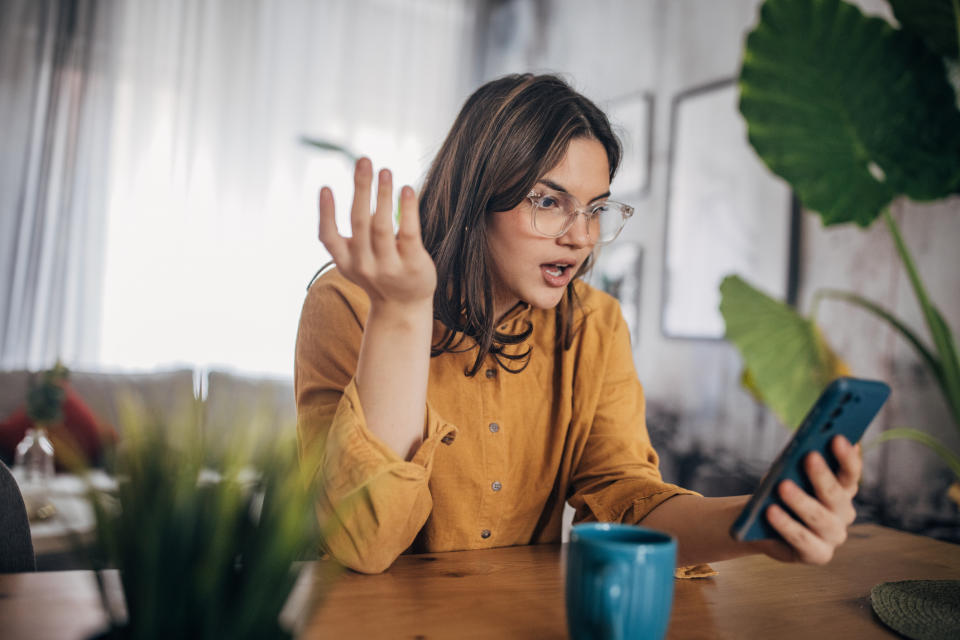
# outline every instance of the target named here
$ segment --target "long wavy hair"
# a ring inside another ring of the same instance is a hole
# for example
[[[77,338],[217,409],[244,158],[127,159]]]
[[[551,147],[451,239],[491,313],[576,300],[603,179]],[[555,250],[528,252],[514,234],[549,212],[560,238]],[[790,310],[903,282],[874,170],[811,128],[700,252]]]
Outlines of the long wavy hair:
[[[530,322],[517,334],[497,332],[493,315],[492,265],[487,238],[488,218],[494,213],[510,210],[519,205],[540,178],[561,162],[572,139],[587,138],[600,142],[606,151],[612,181],[622,156],[621,146],[605,115],[596,105],[573,89],[562,78],[552,75],[508,75],[483,85],[467,99],[426,175],[420,196],[420,215],[424,245],[436,265],[439,283],[434,296],[434,314],[446,330],[432,347],[431,356],[478,347],[476,361],[464,372],[471,377],[479,371],[488,352],[493,355],[500,366],[511,372],[519,372],[529,363],[530,347],[505,350],[508,345],[522,345],[534,330]],[[571,280],[556,311],[557,328],[565,349],[569,349],[575,335],[575,313],[581,306],[572,284],[592,267],[592,254]],[[473,339],[461,349],[465,337]]]

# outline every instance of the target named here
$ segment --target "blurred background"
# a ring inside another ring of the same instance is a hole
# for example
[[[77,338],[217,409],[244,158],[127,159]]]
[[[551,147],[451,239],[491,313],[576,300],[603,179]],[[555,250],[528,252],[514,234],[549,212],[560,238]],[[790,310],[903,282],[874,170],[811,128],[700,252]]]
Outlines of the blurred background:
[[[0,370],[46,369],[59,357],[74,370],[122,375],[190,369],[200,390],[214,371],[289,388],[298,318],[308,281],[328,257],[316,238],[316,198],[320,185],[332,186],[343,215],[352,193],[352,154],[369,155],[377,167],[391,167],[398,181],[418,185],[465,98],[483,82],[510,72],[557,72],[611,115],[627,151],[612,193],[638,210],[619,240],[602,254],[590,281],[618,296],[633,333],[636,367],[648,394],[648,423],[666,479],[711,495],[750,493],[791,432],[740,386],[741,356],[724,338],[718,287],[725,274],[738,273],[760,288],[806,312],[820,287],[841,288],[868,296],[919,328],[924,324],[889,236],[880,225],[824,229],[819,217],[802,211],[787,184],[769,172],[747,142],[736,86],[746,34],[757,21],[759,0],[597,0],[130,0],[1,0],[0,10]],[[960,451],[945,402],[914,352],[886,325],[856,307],[826,299],[817,316],[828,340],[857,376],[887,380],[895,392],[863,441],[900,425],[921,428]],[[960,542],[960,514],[947,494],[952,472],[928,449],[906,441],[868,447],[859,514],[867,520]],[[899,199],[891,206],[930,293],[954,332],[960,330],[960,203],[956,197],[925,206]],[[895,21],[884,0],[856,0],[863,11]]]

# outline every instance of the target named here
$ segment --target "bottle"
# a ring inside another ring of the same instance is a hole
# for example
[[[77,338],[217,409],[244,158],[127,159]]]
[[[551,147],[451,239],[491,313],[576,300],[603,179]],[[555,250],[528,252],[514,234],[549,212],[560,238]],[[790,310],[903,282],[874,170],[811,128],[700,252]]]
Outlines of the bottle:
[[[54,476],[54,448],[45,427],[39,425],[27,430],[24,439],[16,446],[13,474],[19,484],[29,518],[34,519],[50,511],[49,494],[49,484]]]

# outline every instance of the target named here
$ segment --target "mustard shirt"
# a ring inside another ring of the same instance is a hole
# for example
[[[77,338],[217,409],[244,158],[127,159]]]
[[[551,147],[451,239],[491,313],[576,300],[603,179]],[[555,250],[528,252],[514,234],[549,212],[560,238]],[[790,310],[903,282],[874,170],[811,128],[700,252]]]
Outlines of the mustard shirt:
[[[464,375],[476,358],[476,348],[431,358],[423,442],[411,460],[406,462],[367,428],[354,378],[369,301],[365,292],[333,269],[318,278],[309,291],[303,307],[296,346],[295,386],[301,459],[315,484],[317,514],[326,533],[323,546],[334,558],[352,569],[371,574],[385,570],[403,551],[434,552],[561,541],[563,505],[568,501],[576,510],[575,521],[638,522],[655,507],[676,494],[697,494],[662,481],[646,428],[644,392],[635,372],[628,330],[616,299],[581,282],[574,283],[584,307],[583,323],[569,351],[557,345],[555,312],[518,305],[498,328],[519,333],[529,319],[534,329],[526,344],[533,348],[528,367],[518,374],[506,372],[489,356],[476,377]]]

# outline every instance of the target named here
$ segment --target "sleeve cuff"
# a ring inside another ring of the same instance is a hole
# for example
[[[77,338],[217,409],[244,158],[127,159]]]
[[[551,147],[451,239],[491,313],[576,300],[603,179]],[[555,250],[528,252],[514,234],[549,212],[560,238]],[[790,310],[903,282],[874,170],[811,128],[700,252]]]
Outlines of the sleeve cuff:
[[[429,476],[437,446],[442,442],[450,443],[457,433],[455,426],[446,422],[427,404],[424,432],[427,436],[409,462],[405,461],[390,447],[367,427],[354,378],[345,388],[328,434],[324,467],[324,475],[329,490],[339,493],[366,484],[372,478],[386,471],[403,478],[426,481]]]
[[[597,521],[610,522],[638,523],[659,505],[677,495],[694,495],[698,496],[702,494],[671,484],[659,484],[645,495],[633,495],[628,500],[610,505],[606,505],[594,495],[584,495],[584,501],[590,512],[596,517]]]

